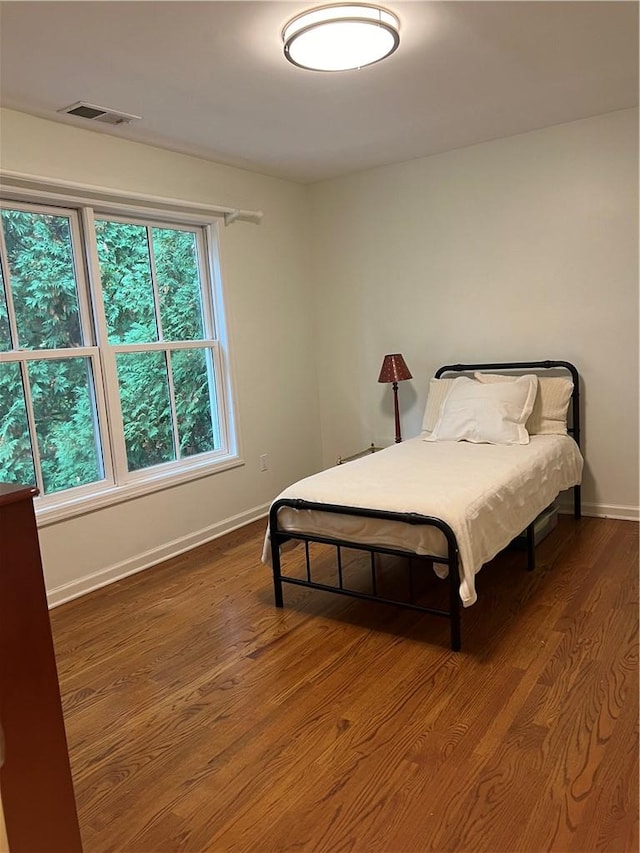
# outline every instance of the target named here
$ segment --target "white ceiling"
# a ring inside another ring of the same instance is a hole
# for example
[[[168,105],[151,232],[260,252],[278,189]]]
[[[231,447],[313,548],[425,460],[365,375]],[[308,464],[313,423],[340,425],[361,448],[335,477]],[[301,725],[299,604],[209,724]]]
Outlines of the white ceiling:
[[[302,70],[284,60],[280,32],[289,18],[318,3],[235,0],[112,2],[22,2],[0,2],[0,101],[4,106],[277,176],[308,182],[414,158],[638,104],[638,2],[551,1],[394,2],[385,3],[401,18],[400,49],[386,61],[355,72],[319,73]],[[57,114],[57,110],[81,100],[144,117],[139,123],[112,128]]]

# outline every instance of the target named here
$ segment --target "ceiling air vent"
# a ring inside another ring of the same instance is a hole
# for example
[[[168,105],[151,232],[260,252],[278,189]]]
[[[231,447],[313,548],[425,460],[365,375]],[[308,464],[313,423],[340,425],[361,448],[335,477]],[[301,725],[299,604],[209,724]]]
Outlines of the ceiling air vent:
[[[73,104],[58,111],[58,112],[94,121],[112,125],[128,124],[133,121],[140,120],[140,116],[124,113],[84,102],[77,102]]]

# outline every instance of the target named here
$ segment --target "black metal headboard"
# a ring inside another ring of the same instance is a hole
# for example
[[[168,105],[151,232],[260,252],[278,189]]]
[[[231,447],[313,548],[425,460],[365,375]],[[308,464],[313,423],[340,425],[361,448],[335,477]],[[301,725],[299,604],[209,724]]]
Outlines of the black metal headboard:
[[[568,427],[568,431],[573,437],[577,445],[580,446],[579,376],[577,368],[567,361],[545,360],[544,361],[501,363],[473,364],[458,364],[441,366],[435,373],[435,378],[440,378],[444,374],[450,372],[472,372],[478,370],[516,370],[549,369],[563,369],[570,373],[573,379],[572,406],[572,414],[571,423]]]

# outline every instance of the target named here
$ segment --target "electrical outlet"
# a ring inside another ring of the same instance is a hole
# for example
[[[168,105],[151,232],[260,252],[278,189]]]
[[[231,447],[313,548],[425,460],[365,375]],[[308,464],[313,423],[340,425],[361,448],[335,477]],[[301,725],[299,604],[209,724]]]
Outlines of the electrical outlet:
[[[264,453],[259,456],[260,470],[263,472],[268,470],[268,454]]]

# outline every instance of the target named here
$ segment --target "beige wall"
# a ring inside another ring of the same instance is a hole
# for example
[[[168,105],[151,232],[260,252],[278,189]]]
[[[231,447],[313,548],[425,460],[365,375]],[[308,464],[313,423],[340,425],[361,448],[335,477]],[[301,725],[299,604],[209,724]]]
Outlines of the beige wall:
[[[375,382],[384,353],[402,351],[415,379],[399,385],[405,436],[419,432],[428,379],[440,364],[462,361],[564,359],[575,362],[583,376],[584,450],[586,461],[584,497],[588,510],[638,518],[638,173],[637,111],[630,109],[313,185],[311,193],[319,375],[324,463],[375,441],[393,441],[391,390]]]
[[[282,487],[320,467],[320,438],[308,266],[308,213],[306,188],[291,182],[278,180],[11,111],[2,111],[0,129],[1,166],[5,169],[129,191],[265,211],[261,225],[239,222],[220,230],[223,275],[237,397],[237,417],[244,466],[40,529],[43,560],[50,598],[55,601],[143,565],[151,564],[167,554],[260,513]],[[269,471],[259,472],[258,455],[269,453]]]
[[[0,111],[0,165],[6,169],[130,191],[265,211],[261,226],[241,222],[221,230],[221,251],[237,398],[237,413],[244,466],[41,529],[44,568],[50,597],[55,602],[143,566],[258,515],[283,486],[375,441],[392,442],[393,426],[390,389],[375,382],[384,353],[403,351],[415,379],[400,386],[404,434],[419,432],[428,378],[439,365],[451,361],[562,358],[576,362],[583,375],[585,480],[587,510],[637,518],[638,426],[637,111],[622,111],[306,187],[10,111]],[[258,455],[269,453],[270,471],[259,472]]]

